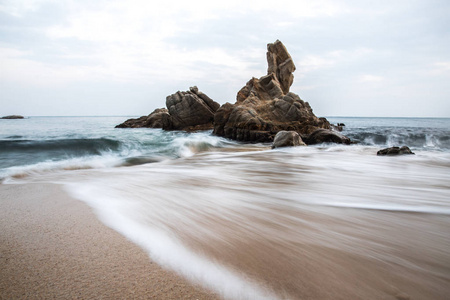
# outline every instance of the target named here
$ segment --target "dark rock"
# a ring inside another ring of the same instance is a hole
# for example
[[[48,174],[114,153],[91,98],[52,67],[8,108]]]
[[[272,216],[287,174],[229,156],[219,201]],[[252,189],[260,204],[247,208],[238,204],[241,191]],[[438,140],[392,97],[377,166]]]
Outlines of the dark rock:
[[[338,132],[327,129],[318,129],[313,132],[307,136],[303,137],[304,142],[309,145],[324,143],[329,143],[350,144],[351,140]]]
[[[2,119],[24,119],[24,117],[20,115],[10,115],[6,116],[0,118]]]
[[[315,116],[308,102],[301,100],[299,96],[289,91],[293,81],[294,64],[284,45],[278,40],[272,44],[268,44],[267,58],[268,62],[268,74],[258,79],[253,78],[237,93],[236,104],[225,103],[216,113],[214,119],[214,134],[241,141],[262,142],[272,142],[278,131],[294,131],[302,135],[307,135],[320,128],[330,129],[330,123],[324,118],[319,118]]]
[[[171,126],[171,118],[169,114],[167,109],[163,108],[160,108],[153,111],[150,115],[141,117],[136,119],[130,119],[121,124],[117,125],[116,128],[139,128],[143,127],[152,128],[162,128]]]
[[[138,128],[142,127],[153,128],[161,128],[165,130],[182,130],[191,131],[212,129],[213,126],[214,114],[218,109],[220,105],[205,94],[201,92],[194,85],[189,91],[183,92],[178,91],[177,93],[167,96],[166,101],[167,108],[155,109],[150,115],[141,117],[137,119],[130,119],[121,124],[117,125],[116,128]]]
[[[330,124],[332,130],[338,131],[339,132],[343,131],[343,127],[341,126],[336,125],[332,124]]]
[[[306,145],[303,141],[298,133],[294,131],[279,131],[276,135],[274,139],[274,141],[272,145],[272,149],[280,147],[301,146],[306,146]]]
[[[383,149],[378,151],[377,154],[378,156],[393,155],[399,155],[410,154],[414,154],[407,146],[403,146],[401,147],[392,147]]]
[[[330,124],[332,129],[340,132],[343,131],[343,127],[345,127],[345,124],[341,123],[337,123],[336,125],[332,124]]]

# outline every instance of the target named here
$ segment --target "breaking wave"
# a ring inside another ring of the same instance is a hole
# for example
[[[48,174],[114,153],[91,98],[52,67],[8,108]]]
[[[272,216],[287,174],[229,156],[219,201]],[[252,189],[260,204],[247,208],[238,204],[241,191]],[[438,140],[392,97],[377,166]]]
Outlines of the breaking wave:
[[[220,148],[234,145],[235,143],[219,137],[214,137],[208,132],[202,132],[191,134],[176,132],[165,133],[159,130],[147,130],[141,139],[131,138],[125,135],[114,138],[81,138],[39,139],[24,139],[18,136],[11,137],[0,141],[0,180],[10,177],[25,177],[29,175],[65,170],[91,169],[130,166],[158,162],[168,159],[174,159],[191,156],[197,153],[215,148]]]

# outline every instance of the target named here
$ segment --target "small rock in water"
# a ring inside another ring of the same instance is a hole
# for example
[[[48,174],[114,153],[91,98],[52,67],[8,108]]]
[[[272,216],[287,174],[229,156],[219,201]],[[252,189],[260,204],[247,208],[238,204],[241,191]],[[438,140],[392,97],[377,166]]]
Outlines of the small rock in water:
[[[2,119],[24,119],[24,117],[20,115],[10,115],[6,116],[0,118]]]
[[[393,155],[413,154],[415,154],[406,146],[402,146],[404,147],[392,147],[380,150],[377,153],[378,156]]]
[[[332,124],[330,124],[331,128],[336,131],[340,131],[339,132],[343,131],[343,126],[346,126],[342,123],[337,123],[336,125]]]
[[[280,147],[303,146],[307,146],[306,145],[303,141],[298,133],[294,131],[279,131],[276,135],[273,142],[272,149]]]

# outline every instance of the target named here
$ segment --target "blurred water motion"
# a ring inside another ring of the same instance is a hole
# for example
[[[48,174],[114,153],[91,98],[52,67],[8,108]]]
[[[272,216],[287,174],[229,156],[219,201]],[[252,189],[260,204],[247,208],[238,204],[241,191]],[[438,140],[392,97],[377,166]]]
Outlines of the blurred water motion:
[[[418,153],[414,156],[396,157],[377,157],[373,148],[365,146],[335,147],[302,147],[273,151],[269,150],[240,152],[219,151],[202,153],[191,157],[129,168],[83,171],[57,180],[48,175],[46,180],[66,183],[73,194],[93,206],[106,223],[127,235],[127,226],[133,223],[135,237],[129,237],[147,249],[154,259],[217,290],[226,298],[254,299],[254,291],[248,292],[244,288],[236,294],[229,295],[227,283],[217,286],[209,269],[191,265],[188,258],[182,255],[186,249],[214,265],[224,266],[242,278],[274,293],[280,298],[306,299],[379,299],[383,298],[412,299],[445,299],[449,294],[450,270],[450,217],[450,155],[443,153]],[[178,250],[168,251],[164,241],[166,237],[174,241]],[[165,238],[145,240],[153,229]]]
[[[446,299],[450,293],[450,146],[449,119],[370,119],[348,118],[345,134],[360,143],[352,146],[326,145],[269,150],[271,145],[243,144],[215,137],[208,132],[191,134],[157,130],[113,131],[106,126],[88,133],[63,129],[57,132],[41,130],[36,138],[32,133],[10,128],[4,132],[2,154],[0,175],[6,183],[29,183],[50,182],[63,184],[72,195],[92,206],[102,221],[145,249],[153,260],[215,291],[227,299]],[[396,145],[407,141],[416,155],[396,157],[377,157],[376,152],[382,147]],[[71,147],[71,139],[82,142],[82,147]],[[50,127],[55,121],[45,119],[41,126]],[[58,158],[49,160],[55,152]]]

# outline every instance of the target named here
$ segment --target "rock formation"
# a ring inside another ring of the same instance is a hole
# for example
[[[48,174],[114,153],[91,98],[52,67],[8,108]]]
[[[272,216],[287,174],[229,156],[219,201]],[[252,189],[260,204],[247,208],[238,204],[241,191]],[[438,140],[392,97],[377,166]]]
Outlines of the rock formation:
[[[263,142],[272,142],[278,131],[294,131],[305,137],[319,129],[330,129],[330,123],[324,118],[319,118],[315,116],[308,102],[301,100],[299,96],[289,91],[293,81],[293,74],[295,66],[291,57],[283,44],[277,40],[274,44],[268,44],[267,50],[268,71],[266,75],[258,79],[253,77],[237,94],[237,100],[235,104],[226,103],[219,108],[214,117],[214,134],[228,138],[242,141]]]
[[[298,133],[294,131],[279,131],[276,135],[274,139],[274,141],[272,145],[272,149],[281,147],[302,146],[306,146],[306,145],[303,141]]]
[[[212,123],[214,119],[214,114],[220,106],[220,105],[203,93],[198,91],[198,87],[190,87],[190,91],[184,92],[180,92],[167,96],[166,101],[166,106],[172,119],[173,125],[173,129],[177,130],[178,129],[184,130],[201,125],[208,125],[208,127],[212,128]]]
[[[170,120],[170,116],[166,108],[158,108],[160,109],[155,109],[152,113],[147,116],[143,116],[139,118],[135,119],[129,119],[122,123],[116,126],[116,128],[139,128],[143,127],[152,128],[162,128],[170,126],[171,122]]]
[[[415,154],[406,146],[401,146],[403,147],[392,147],[380,150],[377,153],[378,156],[382,156],[389,155],[389,156],[394,155]]]
[[[137,119],[130,119],[121,124],[117,125],[116,128],[137,128],[141,127],[156,128],[161,128],[167,130],[184,130],[188,131],[212,129],[213,126],[214,114],[218,109],[220,105],[205,94],[201,92],[194,85],[189,91],[183,92],[178,91],[177,93],[167,96],[166,101],[166,105],[167,109],[163,108],[157,109],[147,116],[143,116]]]

